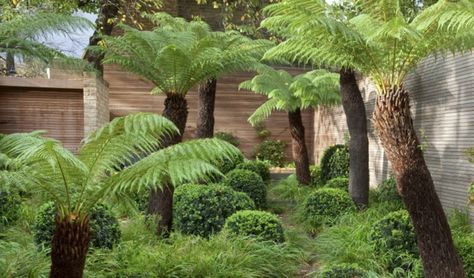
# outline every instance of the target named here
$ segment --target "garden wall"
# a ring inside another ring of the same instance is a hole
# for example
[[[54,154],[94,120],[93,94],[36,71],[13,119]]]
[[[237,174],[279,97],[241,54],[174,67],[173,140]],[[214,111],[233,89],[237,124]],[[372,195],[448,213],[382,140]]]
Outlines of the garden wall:
[[[79,79],[47,79],[37,78],[31,79],[15,77],[0,77],[0,133],[29,132],[35,130],[44,130],[48,132],[47,136],[60,140],[69,150],[76,150],[83,136],[109,120],[107,83],[92,76],[86,76]]]
[[[426,146],[425,157],[434,180],[437,192],[445,208],[461,208],[467,205],[467,192],[469,185],[474,178],[474,165],[468,162],[463,152],[469,147],[474,145],[474,53],[442,59],[428,58],[406,80],[406,86],[412,94],[412,110],[415,127],[422,141]],[[318,161],[323,149],[329,145],[336,143],[342,143],[347,128],[342,108],[315,111],[314,134],[314,159]],[[376,95],[372,86],[364,79],[360,84],[366,104],[369,130],[370,176],[370,186],[375,186],[388,176],[390,171],[390,166],[372,126],[371,119]],[[471,220],[474,224],[474,210],[471,206]]]
[[[238,73],[222,77],[218,80],[215,115],[215,131],[223,131],[230,132],[237,136],[240,142],[240,148],[249,158],[255,146],[262,141],[257,135],[257,131],[248,124],[247,120],[257,107],[265,101],[266,97],[249,92],[237,90],[240,83],[253,77],[252,73]],[[110,85],[110,108],[111,118],[141,111],[155,112],[161,114],[163,109],[164,95],[149,95],[153,85],[114,66],[106,66],[104,77]],[[287,158],[291,159],[291,139],[289,135],[287,114],[283,112],[276,112],[266,121],[266,128],[271,131],[271,139],[279,139],[289,143],[286,149]],[[189,111],[185,134],[185,138],[193,138],[195,134],[195,123],[197,112],[197,97],[196,90],[192,90],[187,96]],[[313,118],[314,114],[312,110],[303,112],[303,119],[306,129],[306,136],[310,153],[312,153],[313,127]],[[289,72],[299,73],[304,70],[288,68]]]

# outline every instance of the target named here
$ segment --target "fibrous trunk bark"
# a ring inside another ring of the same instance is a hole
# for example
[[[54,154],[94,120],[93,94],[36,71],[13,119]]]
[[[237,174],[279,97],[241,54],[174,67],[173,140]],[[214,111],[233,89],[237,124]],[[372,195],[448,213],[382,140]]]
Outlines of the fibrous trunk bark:
[[[101,4],[96,22],[96,28],[93,34],[89,40],[89,46],[97,46],[101,40],[101,35],[106,35],[110,36],[112,32],[115,25],[115,20],[118,14],[120,2],[119,0],[107,0],[105,1],[100,1]],[[87,49],[84,55],[84,59],[88,61],[93,67],[93,68],[97,70],[100,75],[103,75],[103,68],[102,61],[105,55],[88,50]]]
[[[409,93],[401,87],[392,89],[384,95],[378,96],[374,114],[374,125],[388,158],[391,163],[397,182],[397,188],[404,203],[411,217],[415,230],[419,249],[423,264],[425,277],[453,277],[460,278],[465,277],[462,263],[453,244],[451,232],[445,215],[435,189],[433,181],[424,159],[419,140],[416,134],[410,112]]]
[[[309,166],[309,158],[307,148],[305,142],[305,132],[300,109],[295,109],[297,110],[288,112],[288,116],[289,122],[290,132],[292,139],[292,153],[294,161],[295,161],[296,175],[298,182],[301,184],[307,185],[311,183],[311,178]]]
[[[12,76],[16,74],[15,61],[15,57],[11,52],[7,52],[6,55],[6,72],[7,76]]]
[[[151,214],[159,214],[159,220],[157,224],[157,229],[156,231],[158,236],[164,236],[168,235],[172,228],[173,198],[174,189],[171,184],[167,184],[161,189],[151,191],[149,200],[148,213]],[[173,94],[168,94],[164,102],[165,108],[162,115],[173,122],[178,128],[181,134],[168,137],[163,140],[162,147],[164,148],[181,142],[185,128],[188,113],[187,102],[184,96]]]
[[[340,70],[340,88],[343,109],[345,113],[350,137],[349,148],[350,157],[349,176],[349,194],[356,205],[360,208],[368,207],[369,185],[369,170],[367,124],[367,119],[364,102],[360,91],[357,84],[354,71],[347,69]]]
[[[217,81],[214,77],[205,81],[199,86],[198,91],[198,113],[196,123],[196,138],[212,138],[214,134],[214,112]]]
[[[52,278],[62,278],[66,277],[71,278],[82,278],[90,239],[89,220],[89,216],[82,217],[71,215],[65,218],[56,217],[55,222],[55,229],[52,241],[51,258],[52,262],[50,276]]]

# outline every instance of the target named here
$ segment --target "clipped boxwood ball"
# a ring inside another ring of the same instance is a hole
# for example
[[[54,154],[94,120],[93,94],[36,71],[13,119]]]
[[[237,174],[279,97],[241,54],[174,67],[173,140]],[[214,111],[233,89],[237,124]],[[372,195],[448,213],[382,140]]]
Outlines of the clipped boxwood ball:
[[[338,177],[348,177],[349,173],[349,160],[350,162],[349,150],[347,146],[338,144],[330,147],[325,150],[321,158],[320,164],[321,170],[321,179],[322,183],[325,183],[333,178]]]
[[[217,166],[220,171],[224,174],[225,174],[235,169],[237,166],[238,165],[244,161],[244,156],[240,153],[231,157],[227,157],[223,158]]]
[[[318,187],[323,185],[323,183],[321,179],[321,169],[320,167],[316,165],[312,165],[310,168],[311,181],[311,185],[315,187]]]
[[[175,190],[174,197],[174,221],[176,229],[185,234],[197,235],[207,237],[220,231],[225,223],[225,219],[237,211],[247,209],[255,209],[254,203],[249,196],[244,193],[235,191],[231,188],[220,184],[204,185],[187,184],[179,187]]]
[[[317,276],[315,277],[322,278],[362,278],[367,277],[367,271],[364,270],[356,265],[352,264],[339,264],[324,268],[322,272]]]
[[[246,210],[242,210],[230,216],[225,223],[225,229],[231,233],[237,235],[249,237],[254,237],[260,240],[267,241],[272,241],[276,243],[281,243],[285,241],[284,233],[282,224],[276,215],[264,211]]]
[[[257,208],[266,208],[266,186],[264,182],[260,176],[252,171],[239,169],[235,169],[228,173],[224,182],[224,185],[228,186],[237,191],[246,193],[254,202]]]
[[[21,209],[21,199],[18,193],[12,192],[0,191],[0,229],[5,226],[9,225],[15,222],[20,217]]]
[[[396,181],[394,177],[390,177],[378,185],[376,191],[376,197],[378,202],[399,201],[401,202],[401,198],[397,190],[397,185]]]
[[[257,160],[247,160],[242,163],[239,164],[236,168],[238,169],[249,170],[258,174],[259,174],[262,179],[266,182],[270,180],[270,171],[268,166],[265,162]]]
[[[412,224],[408,212],[405,210],[400,210],[387,214],[386,216],[374,223],[369,234],[369,239],[374,248],[375,252],[379,254],[384,255],[389,258],[387,268],[392,269],[398,267],[402,264],[400,254],[405,254],[418,259],[418,249],[413,225]]]
[[[319,227],[322,225],[331,225],[335,223],[342,214],[355,210],[355,206],[352,200],[346,191],[340,189],[330,188],[322,188],[314,191],[306,198],[303,204],[303,216],[306,221],[314,227]]]
[[[349,181],[349,179],[345,177],[337,177],[328,181],[325,186],[329,188],[334,188],[341,189],[345,191],[348,191]]]
[[[91,247],[112,249],[114,245],[120,241],[121,233],[118,221],[104,205],[97,205],[93,208],[92,208],[89,215],[90,219],[90,230],[91,234],[90,245]],[[33,228],[34,239],[36,244],[40,247],[49,247],[52,239],[55,227],[55,219],[57,211],[54,203],[52,201],[41,206],[35,219],[35,222]]]

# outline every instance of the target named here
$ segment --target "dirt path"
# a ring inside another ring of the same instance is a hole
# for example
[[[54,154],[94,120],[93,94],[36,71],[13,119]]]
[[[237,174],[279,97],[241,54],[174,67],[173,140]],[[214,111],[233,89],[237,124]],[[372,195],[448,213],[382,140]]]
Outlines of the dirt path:
[[[291,242],[305,251],[305,257],[303,262],[301,263],[297,277],[304,278],[313,277],[314,273],[317,269],[317,256],[316,251],[312,244],[314,240],[298,223],[296,220],[295,203],[291,201],[281,199],[274,195],[269,195],[269,203],[271,210],[279,216],[285,227],[288,233],[291,233],[291,237],[298,239]]]

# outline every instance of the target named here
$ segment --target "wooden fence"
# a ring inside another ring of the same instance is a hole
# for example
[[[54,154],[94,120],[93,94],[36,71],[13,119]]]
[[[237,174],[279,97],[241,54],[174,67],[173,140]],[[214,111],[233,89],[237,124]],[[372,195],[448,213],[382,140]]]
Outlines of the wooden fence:
[[[247,121],[248,117],[254,112],[257,107],[265,101],[266,97],[249,92],[237,90],[240,83],[253,77],[252,73],[237,73],[219,78],[217,88],[215,116],[215,130],[230,132],[239,138],[240,143],[239,147],[247,157],[251,156],[255,146],[262,141],[255,130]],[[164,95],[149,95],[153,85],[142,80],[136,76],[125,72],[116,67],[108,66],[105,69],[104,79],[110,84],[109,90],[110,94],[110,108],[111,118],[141,111],[161,113],[163,109]],[[291,140],[288,129],[288,120],[285,112],[275,112],[266,122],[265,126],[272,134],[270,138],[288,142],[286,150],[287,159],[291,159]],[[197,91],[193,89],[187,96],[189,112],[185,134],[185,138],[194,138],[195,124],[197,113]],[[310,153],[312,153],[313,129],[313,118],[314,114],[312,110],[303,111],[303,119],[306,129],[306,137]],[[286,69],[293,73],[300,73],[304,70],[296,69]]]

